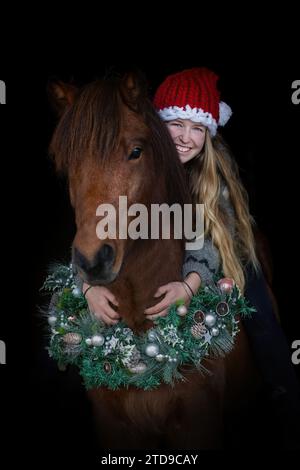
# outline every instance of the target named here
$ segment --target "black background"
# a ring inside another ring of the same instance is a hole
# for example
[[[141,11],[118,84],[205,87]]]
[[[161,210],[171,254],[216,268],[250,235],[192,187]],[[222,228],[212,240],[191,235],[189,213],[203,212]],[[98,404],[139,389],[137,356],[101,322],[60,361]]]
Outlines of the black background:
[[[48,79],[56,77],[67,81],[71,79],[80,85],[101,76],[112,66],[123,70],[137,65],[148,78],[150,96],[165,76],[174,71],[193,66],[208,66],[221,76],[220,85],[223,100],[231,106],[234,113],[223,133],[240,165],[242,178],[250,196],[251,211],[260,227],[269,240],[274,262],[274,290],[279,302],[281,321],[289,344],[300,338],[298,297],[299,285],[298,223],[299,213],[298,206],[300,145],[299,141],[300,107],[293,104],[291,100],[293,81],[300,78],[298,64],[281,56],[272,56],[262,50],[258,62],[257,53],[234,54],[220,47],[218,55],[212,52],[200,60],[198,54],[193,54],[192,60],[156,61],[150,53],[142,60],[119,61],[112,56],[87,58],[82,52],[72,59],[44,53],[14,56],[13,69],[3,61],[0,71],[0,79],[7,83],[7,104],[0,107],[0,143],[2,166],[1,202],[2,234],[1,259],[3,279],[0,324],[0,338],[7,344],[7,365],[0,367],[1,387],[4,397],[1,401],[1,417],[6,427],[6,436],[15,439],[26,436],[32,444],[25,450],[34,454],[37,447],[54,454],[61,451],[57,446],[57,436],[63,436],[64,428],[68,429],[68,437],[63,445],[63,454],[67,458],[71,445],[92,446],[92,436],[88,405],[85,401],[78,377],[72,373],[60,374],[45,352],[44,326],[37,309],[45,300],[39,292],[49,263],[54,260],[68,260],[70,247],[75,228],[64,181],[58,179],[47,155],[47,149],[55,124],[55,118],[49,106],[46,90]],[[300,365],[294,368],[300,376]]]

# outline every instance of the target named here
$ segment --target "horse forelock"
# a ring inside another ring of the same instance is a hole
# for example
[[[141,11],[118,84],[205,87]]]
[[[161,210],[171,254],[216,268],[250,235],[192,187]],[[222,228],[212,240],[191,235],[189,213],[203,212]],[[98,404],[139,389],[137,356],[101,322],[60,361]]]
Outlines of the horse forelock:
[[[69,174],[80,164],[87,161],[98,163],[108,162],[111,156],[119,146],[123,136],[125,128],[134,134],[138,127],[148,129],[147,135],[148,143],[152,149],[155,171],[157,175],[163,173],[166,177],[169,203],[177,202],[181,203],[188,202],[189,198],[183,169],[168,131],[151,104],[150,100],[143,94],[137,95],[134,101],[127,97],[123,90],[121,79],[111,79],[104,80],[97,80],[84,87],[78,95],[73,105],[69,107],[61,118],[53,135],[50,145],[50,153],[53,155],[57,171]],[[135,125],[130,129],[127,117],[131,115]]]

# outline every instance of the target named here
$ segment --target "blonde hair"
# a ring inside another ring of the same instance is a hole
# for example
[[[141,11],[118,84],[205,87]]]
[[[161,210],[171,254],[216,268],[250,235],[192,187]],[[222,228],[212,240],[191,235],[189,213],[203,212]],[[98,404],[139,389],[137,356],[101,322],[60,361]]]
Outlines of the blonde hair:
[[[237,165],[231,156],[227,148],[219,135],[212,139],[206,130],[205,144],[201,154],[187,163],[190,188],[194,202],[204,204],[205,224],[205,235],[210,237],[214,245],[219,251],[222,264],[222,270],[225,276],[233,278],[242,292],[244,291],[245,281],[244,268],[250,262],[256,270],[259,265],[255,250],[255,244],[252,227],[254,222],[249,212],[247,194],[239,178]],[[220,203],[222,187],[222,180],[228,189],[230,202],[234,211],[234,237],[229,229],[229,215]]]

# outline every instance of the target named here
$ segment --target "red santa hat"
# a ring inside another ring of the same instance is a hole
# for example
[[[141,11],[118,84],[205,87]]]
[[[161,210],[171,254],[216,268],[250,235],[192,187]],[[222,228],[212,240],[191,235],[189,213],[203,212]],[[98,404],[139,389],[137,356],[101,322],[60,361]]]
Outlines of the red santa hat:
[[[230,118],[232,111],[228,105],[220,100],[220,93],[217,87],[217,82],[219,78],[214,72],[205,68],[192,68],[168,76],[158,88],[154,97],[154,105],[163,121],[167,121],[179,119],[189,119],[197,123],[201,123],[209,129],[211,136],[215,136],[217,131],[218,126],[224,126]]]

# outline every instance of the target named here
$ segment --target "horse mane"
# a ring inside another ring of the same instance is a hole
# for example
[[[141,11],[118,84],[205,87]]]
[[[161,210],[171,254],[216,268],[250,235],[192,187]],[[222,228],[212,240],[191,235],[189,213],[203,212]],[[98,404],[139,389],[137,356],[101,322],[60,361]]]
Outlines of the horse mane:
[[[50,153],[54,159],[57,171],[66,175],[88,156],[96,163],[108,161],[109,157],[119,146],[122,135],[124,105],[137,115],[149,129],[149,138],[147,142],[152,147],[155,171],[157,176],[164,174],[166,179],[168,198],[167,203],[171,204],[177,202],[181,204],[191,202],[186,177],[175,147],[165,125],[161,120],[154,108],[146,93],[140,92],[133,99],[124,86],[124,81],[119,77],[109,77],[105,79],[95,81],[83,87],[76,97],[74,102],[65,112],[61,118],[53,135],[50,145]],[[144,89],[140,85],[140,90]]]

